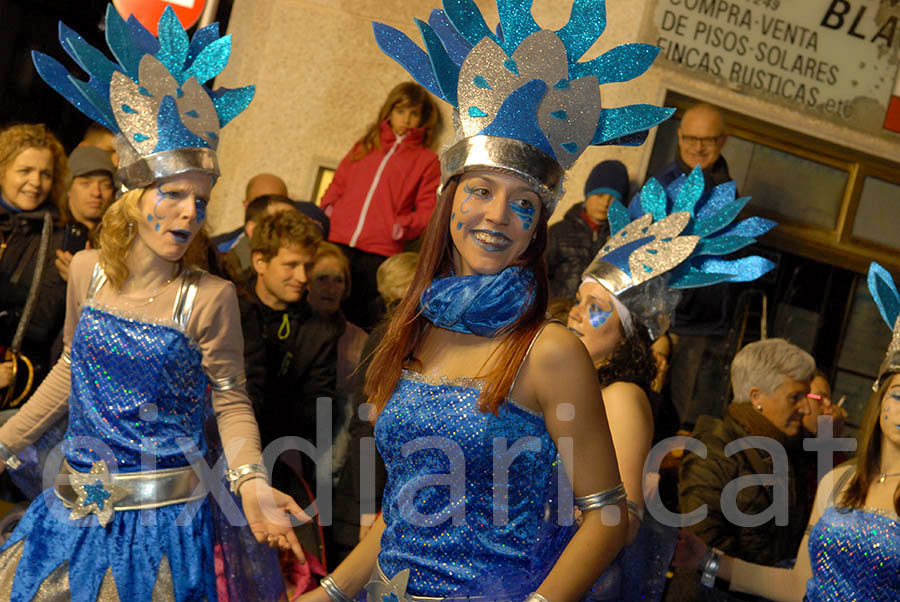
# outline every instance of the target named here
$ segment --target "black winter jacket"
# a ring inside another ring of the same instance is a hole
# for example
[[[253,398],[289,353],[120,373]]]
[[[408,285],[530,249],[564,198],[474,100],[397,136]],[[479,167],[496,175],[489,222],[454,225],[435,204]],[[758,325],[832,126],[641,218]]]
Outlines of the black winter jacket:
[[[596,233],[583,218],[584,202],[575,205],[569,209],[563,219],[550,227],[547,255],[548,276],[550,283],[550,298],[573,298],[581,282],[581,275],[605,243],[609,236],[609,226],[607,221],[601,222]]]
[[[0,348],[10,345],[23,311],[35,270],[43,223],[43,211],[49,211],[56,221],[59,214],[51,203],[46,203],[35,212],[12,214],[0,207]],[[51,344],[63,326],[65,311],[66,286],[54,264],[56,250],[62,247],[63,228],[54,228],[48,251],[36,304],[23,342],[23,352],[34,364],[36,373],[35,388],[49,369]]]

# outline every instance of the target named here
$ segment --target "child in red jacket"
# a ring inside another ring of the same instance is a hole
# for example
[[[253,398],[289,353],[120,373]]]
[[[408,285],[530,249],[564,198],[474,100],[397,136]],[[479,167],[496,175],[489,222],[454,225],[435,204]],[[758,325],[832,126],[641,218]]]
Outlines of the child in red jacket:
[[[341,162],[320,204],[331,219],[329,241],[339,244],[350,259],[353,290],[344,307],[348,320],[365,328],[373,327],[380,314],[375,276],[378,267],[384,259],[402,251],[404,242],[415,239],[423,233],[436,203],[436,191],[440,181],[440,166],[436,153],[429,148],[441,119],[438,109],[426,90],[412,81],[396,86],[389,94],[379,112],[377,119]]]

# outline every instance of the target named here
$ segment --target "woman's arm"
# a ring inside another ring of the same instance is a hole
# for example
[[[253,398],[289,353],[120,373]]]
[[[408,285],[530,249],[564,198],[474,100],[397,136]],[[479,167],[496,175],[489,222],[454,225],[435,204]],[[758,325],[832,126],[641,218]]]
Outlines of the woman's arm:
[[[380,551],[380,541],[385,528],[383,519],[380,514],[367,534],[346,558],[330,575],[335,585],[351,598],[355,597],[368,582],[375,568],[377,557]],[[298,602],[331,602],[330,598],[321,587],[299,597]]]
[[[592,362],[583,344],[560,324],[549,324],[539,337],[523,370],[524,386],[534,394],[541,408],[548,431],[559,449],[562,461],[577,497],[599,493],[615,488],[621,481],[600,387]],[[549,574],[537,591],[553,602],[576,601],[595,582],[624,545],[628,527],[625,501],[618,503],[618,519],[607,525],[602,519],[607,513],[601,509],[587,511],[580,526]]]
[[[240,470],[246,474],[234,483],[235,489],[241,497],[243,509],[250,528],[258,542],[293,551],[298,558],[303,559],[302,551],[287,515],[291,515],[303,522],[310,520],[291,497],[269,486],[267,480],[258,478],[262,474],[254,468],[262,464],[259,433],[251,403],[247,395],[244,379],[243,342],[237,298],[233,284],[212,276],[205,276],[200,280],[197,302],[188,330],[193,333],[201,348],[204,368],[212,389],[212,404],[229,470]]]
[[[20,451],[35,441],[67,411],[71,383],[70,366],[70,355],[72,340],[81,312],[82,305],[86,296],[92,272],[98,258],[97,251],[81,251],[74,256],[70,265],[70,279],[66,288],[66,300],[65,321],[63,333],[63,352],[60,358],[31,397],[12,418],[0,427],[0,442],[13,452]],[[6,467],[0,461],[0,473]]]
[[[751,594],[780,602],[790,602],[802,599],[805,593],[807,583],[812,576],[812,572],[809,554],[809,531],[821,517],[826,507],[833,503],[832,494],[835,490],[835,485],[847,470],[853,469],[846,465],[835,468],[824,477],[818,487],[814,506],[807,531],[802,540],[794,567],[790,569],[783,569],[751,563],[728,556],[721,557],[717,576],[729,582],[731,591]],[[700,564],[708,549],[701,539],[683,529],[672,565],[678,567],[703,569]]]
[[[642,389],[633,383],[615,382],[603,389],[603,399],[618,463],[618,468],[624,484],[628,501],[642,511],[644,507],[643,496],[643,468],[651,447],[653,432],[653,422],[652,411],[648,398]],[[630,544],[635,538],[640,527],[640,519],[633,513],[629,514],[629,529],[626,543]]]

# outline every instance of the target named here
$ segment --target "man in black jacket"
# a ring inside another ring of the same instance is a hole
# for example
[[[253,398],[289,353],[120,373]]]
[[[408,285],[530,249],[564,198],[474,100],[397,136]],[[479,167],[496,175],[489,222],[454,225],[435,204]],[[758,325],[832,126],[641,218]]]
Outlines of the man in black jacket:
[[[316,444],[316,399],[320,397],[334,397],[336,382],[337,332],[331,324],[317,317],[303,300],[316,247],[322,240],[318,230],[308,218],[293,210],[265,216],[258,224],[251,239],[252,263],[256,275],[239,297],[245,343],[245,361],[249,394],[256,410],[263,446],[282,436],[300,436]]]
[[[609,160],[600,163],[593,168],[585,184],[584,191],[585,201],[571,207],[562,220],[550,227],[547,259],[551,298],[573,298],[581,282],[582,273],[609,237],[609,227],[607,216],[610,203],[614,200],[623,201],[627,196],[629,189],[629,181],[626,167],[619,161]]]

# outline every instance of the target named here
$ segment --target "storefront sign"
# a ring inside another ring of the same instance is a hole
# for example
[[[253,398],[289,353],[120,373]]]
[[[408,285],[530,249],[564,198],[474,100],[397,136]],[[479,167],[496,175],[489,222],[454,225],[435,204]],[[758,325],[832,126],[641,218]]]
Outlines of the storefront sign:
[[[658,37],[653,41],[661,48],[660,57],[679,67],[726,85],[730,88],[776,101],[796,109],[816,113],[861,129],[882,130],[900,62],[900,0],[658,0],[653,14]],[[870,115],[876,104],[881,109],[876,118]]]

